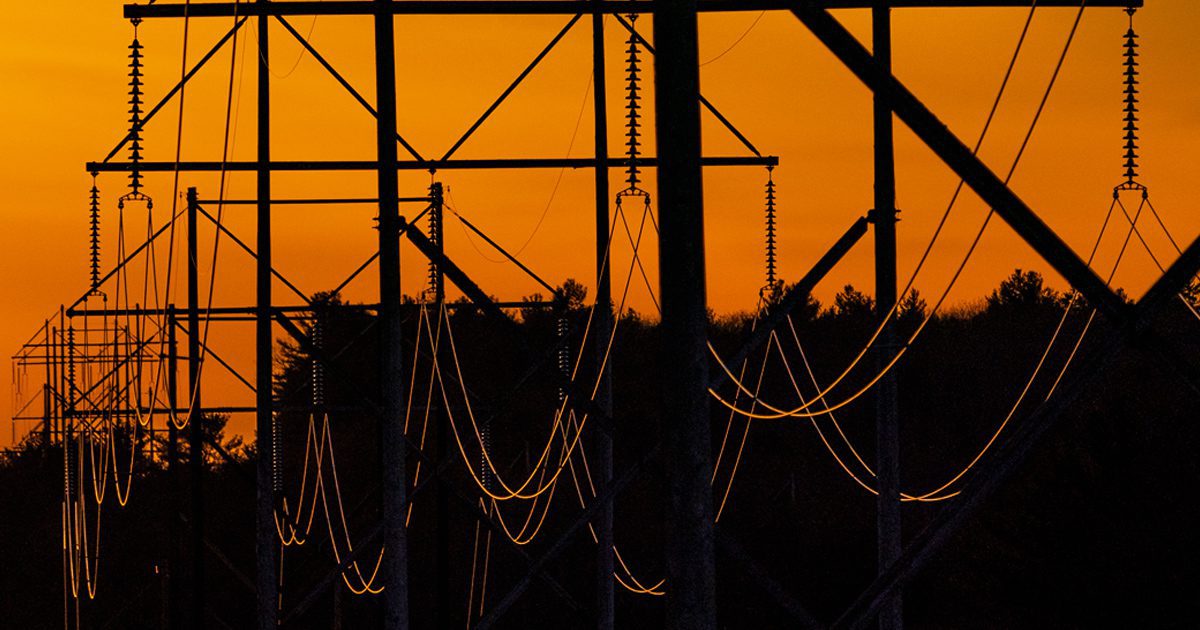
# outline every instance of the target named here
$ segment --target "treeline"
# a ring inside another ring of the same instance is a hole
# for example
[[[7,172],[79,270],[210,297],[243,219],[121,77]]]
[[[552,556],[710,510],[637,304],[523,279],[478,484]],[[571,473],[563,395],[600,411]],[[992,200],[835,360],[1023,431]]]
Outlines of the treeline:
[[[1143,334],[1089,385],[1019,470],[904,592],[909,627],[1190,627],[1193,584],[1199,583],[1200,469],[1197,391]],[[582,286],[568,280],[552,306],[532,295],[511,326],[459,301],[440,313],[410,300],[405,323],[409,480],[416,480],[410,524],[410,589],[414,627],[463,627],[497,602],[581,511],[575,483],[591,498],[586,473],[578,458],[548,487],[578,417],[554,416],[561,396],[591,392],[597,353],[605,353]],[[287,505],[282,527],[305,541],[284,549],[281,611],[287,627],[354,628],[378,626],[381,597],[350,593],[362,585],[356,572],[328,581],[335,556],[355,542],[363,576],[369,579],[379,542],[368,538],[381,518],[375,318],[332,295],[321,295],[302,329],[306,341],[280,342],[274,386],[282,451],[279,475]],[[1037,273],[1018,270],[979,302],[929,315],[930,304],[914,291],[896,309],[902,476],[903,491],[917,497],[937,489],[969,465],[1017,405],[998,444],[1063,383],[1095,367],[1116,330],[1083,299],[1049,289]],[[712,401],[714,500],[722,508],[719,526],[820,620],[833,621],[871,579],[875,569],[875,497],[868,491],[875,454],[874,395],[869,391],[827,416],[749,420]],[[107,498],[101,509],[98,596],[80,604],[86,627],[155,628],[163,625],[170,576],[190,595],[188,466],[171,476],[160,457],[134,460],[136,479],[128,506]],[[56,627],[64,605],[61,527],[63,453],[33,432],[0,463],[0,559],[0,619],[5,627]],[[855,397],[878,373],[881,357],[861,352],[880,323],[872,297],[847,285],[827,306],[810,298],[744,366],[728,366],[759,399],[783,410],[800,407],[859,361],[810,411]],[[205,461],[206,627],[249,627],[253,617],[254,447],[226,434],[226,416],[207,416]],[[612,344],[615,470],[626,470],[659,438],[659,374],[656,322],[629,311],[619,318]],[[586,627],[590,624],[595,548],[585,527],[508,613],[501,627]],[[662,574],[664,470],[653,458],[616,501],[616,540],[623,559],[642,585],[653,585]],[[794,627],[789,617],[740,566],[718,556],[719,618],[726,628]],[[1173,304],[1150,324],[1170,346],[1171,355],[1192,364],[1200,345],[1200,321],[1182,304]],[[506,501],[498,507],[511,534],[541,530],[528,544],[515,545],[480,519],[496,513],[479,491],[476,478],[497,493],[534,473],[529,489],[547,487],[537,503]],[[731,357],[782,293],[765,294],[762,311],[711,318],[710,340],[718,357]],[[617,625],[633,628],[662,626],[663,598],[617,590]],[[905,502],[906,540],[955,502]],[[716,394],[746,411],[753,403],[724,377]],[[118,431],[117,462],[128,466],[130,439],[149,440]],[[587,437],[602,428],[589,418],[583,437],[592,473],[596,465]],[[498,480],[480,455],[479,438],[487,442]],[[572,375],[574,386],[563,390],[560,370]],[[551,432],[559,436],[538,468]],[[1184,298],[1196,305],[1195,286]]]

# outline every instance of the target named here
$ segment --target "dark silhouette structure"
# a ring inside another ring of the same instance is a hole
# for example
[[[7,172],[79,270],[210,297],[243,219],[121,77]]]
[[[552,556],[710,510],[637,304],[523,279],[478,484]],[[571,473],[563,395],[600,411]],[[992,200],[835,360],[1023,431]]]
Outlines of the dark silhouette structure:
[[[718,556],[729,560],[796,624],[815,627],[818,617],[777,579],[734,527],[714,526],[710,392],[724,385],[726,375],[709,369],[710,326],[705,291],[702,171],[717,166],[775,166],[700,93],[697,53],[697,14],[706,11],[789,11],[874,92],[875,208],[852,226],[807,275],[790,287],[775,286],[772,253],[767,281],[777,295],[728,350],[725,365],[738,366],[768,345],[792,315],[809,306],[813,287],[874,226],[876,268],[874,316],[885,320],[898,311],[893,116],[903,122],[1100,313],[1105,323],[1102,340],[1087,347],[1071,376],[967,475],[959,495],[904,544],[901,523],[899,376],[886,370],[900,349],[901,317],[881,327],[875,360],[883,373],[875,394],[877,499],[875,579],[833,625],[858,629],[875,621],[891,630],[904,626],[901,592],[1019,467],[1097,378],[1105,378],[1127,346],[1144,350],[1178,371],[1195,390],[1195,371],[1172,341],[1163,312],[1200,270],[1200,241],[1191,243],[1139,301],[1131,304],[1067,246],[1024,202],[891,73],[890,9],[915,7],[1031,6],[1031,1],[703,0],[402,0],[258,1],[251,3],[167,3],[124,7],[133,23],[159,18],[231,18],[234,25],[145,116],[141,116],[139,46],[135,31],[131,130],[103,161],[87,164],[89,172],[129,172],[131,191],[121,202],[152,203],[141,191],[144,173],[255,171],[258,181],[254,200],[202,199],[194,188],[186,196],[189,403],[179,405],[176,378],[178,310],[119,299],[126,266],[165,233],[173,244],[175,215],[102,278],[93,255],[90,292],[45,325],[24,357],[27,364],[45,365],[42,447],[58,439],[64,463],[64,531],[82,533],[88,507],[80,472],[87,460],[76,438],[123,422],[135,450],[142,418],[165,411],[169,421],[164,449],[172,494],[178,489],[177,432],[188,426],[191,499],[185,531],[179,532],[178,506],[171,504],[166,625],[203,624],[210,609],[204,558],[224,553],[206,540],[204,418],[215,414],[254,413],[255,571],[252,581],[259,629],[272,628],[302,617],[326,593],[340,603],[341,580],[376,544],[386,549],[379,569],[384,588],[378,622],[387,628],[405,628],[416,615],[407,521],[414,496],[430,483],[438,488],[437,533],[451,527],[450,498],[486,531],[508,531],[494,510],[473,500],[449,470],[453,455],[442,427],[435,457],[413,442],[404,425],[416,378],[406,369],[407,346],[417,355],[423,329],[409,330],[414,314],[433,303],[440,331],[445,308],[503,330],[505,349],[526,362],[512,371],[537,376],[559,389],[563,415],[589,418],[598,460],[592,499],[558,525],[555,536],[536,556],[513,544],[525,568],[467,619],[483,627],[499,626],[536,580],[602,629],[615,626],[613,504],[649,470],[665,478],[666,625],[673,628],[716,628],[718,616]],[[609,169],[626,168],[629,187],[616,200],[651,197],[638,187],[640,169],[657,168],[661,324],[639,331],[657,344],[663,373],[657,399],[657,438],[634,445],[635,455],[615,466],[613,451],[624,448],[617,382],[623,377],[603,343],[595,343],[590,369],[599,384],[593,392],[568,372],[540,369],[570,341],[567,295],[542,279],[483,232],[467,226],[550,292],[549,299],[502,302],[492,297],[444,252],[441,187],[404,197],[396,174],[401,170],[509,169],[587,167],[595,170],[596,282],[593,334],[607,340],[616,325],[609,256],[613,242]],[[278,544],[293,527],[282,497],[286,403],[274,358],[276,329],[315,365],[333,365],[340,355],[315,341],[321,309],[343,312],[374,331],[374,383],[342,402],[377,418],[379,508],[375,525],[289,609],[280,609]],[[568,15],[568,23],[452,147],[437,159],[426,159],[400,135],[396,108],[394,17],[413,14]],[[581,159],[455,159],[456,152],[567,33],[591,14],[596,127],[595,156]],[[141,157],[141,130],[249,20],[254,20],[259,44],[256,161],[148,162]],[[376,161],[276,161],[270,153],[269,23],[280,23],[378,121]],[[321,304],[283,278],[271,265],[271,212],[278,204],[377,204],[378,250],[331,294],[335,296],[372,262],[379,265],[379,301],[369,305]],[[373,18],[377,101],[369,104],[288,21],[297,15],[361,15]],[[205,344],[208,321],[253,320],[257,364],[253,384],[237,375],[256,395],[252,409],[201,404],[202,361],[225,362]],[[197,238],[201,218],[256,258],[256,303],[242,308],[200,305]],[[610,13],[629,35],[628,154],[614,158],[608,145],[603,18]],[[289,171],[374,171],[379,185],[373,199],[303,199],[275,197],[271,174]],[[566,578],[550,569],[590,527],[596,539],[593,604],[575,602]],[[639,155],[638,51],[655,55],[657,156]],[[406,304],[400,283],[400,244],[403,237],[431,262],[432,300]],[[748,149],[749,157],[702,156],[699,117],[707,109]],[[256,247],[252,250],[221,224],[220,208],[231,203],[257,207]],[[874,33],[871,53],[831,16],[830,9],[871,8]],[[449,542],[437,542],[437,623],[449,619]],[[183,616],[177,540],[189,538],[189,615]],[[163,410],[156,391],[143,401],[144,374],[166,375],[169,402]],[[68,535],[63,566],[95,561]],[[488,440],[507,440],[488,417],[482,425],[481,458],[487,459]],[[541,313],[562,321],[552,343],[532,321]],[[640,13],[654,13],[654,47],[634,26]],[[1129,187],[1136,183],[1136,126],[1128,131]],[[302,303],[284,306],[271,293],[277,280],[296,293]],[[64,598],[67,621],[80,622],[79,593]],[[92,188],[93,254],[98,250],[98,189]],[[481,470],[483,491],[498,492],[490,460]],[[246,463],[207,437],[233,471]],[[446,279],[466,296],[464,303],[445,304]],[[1087,6],[1134,7],[1126,0],[1092,0]],[[409,480],[418,462],[428,472],[409,492]],[[1080,6],[1081,1],[1043,0],[1037,6]],[[421,209],[411,221],[400,213],[403,203]],[[103,290],[117,282],[112,306]],[[496,393],[497,406],[518,405]],[[128,145],[130,160],[112,161]],[[418,222],[430,217],[428,235]]]

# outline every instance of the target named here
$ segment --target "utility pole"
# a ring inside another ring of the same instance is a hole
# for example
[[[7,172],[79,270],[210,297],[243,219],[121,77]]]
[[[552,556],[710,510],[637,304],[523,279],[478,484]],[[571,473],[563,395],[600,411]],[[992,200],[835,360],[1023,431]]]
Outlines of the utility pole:
[[[65,434],[62,420],[60,388],[60,369],[61,357],[58,351],[58,327],[50,326],[48,322],[47,327],[48,333],[47,340],[48,352],[50,356],[49,364],[47,368],[48,382],[52,384],[50,390],[51,394],[50,407],[51,411],[50,415],[53,426],[52,432],[57,435],[60,445],[66,449]]]
[[[383,574],[386,580],[384,595],[384,630],[402,630],[409,626],[409,608],[407,586],[407,535],[405,523],[407,482],[406,467],[406,441],[403,427],[404,389],[402,352],[400,262],[399,242],[401,222],[398,205],[394,16],[389,12],[379,10],[374,17],[378,164],[380,317],[381,342],[379,348],[382,413],[381,424],[383,477],[384,547]],[[382,9],[391,3],[386,0],[376,0],[376,5]]]
[[[449,564],[450,560],[448,528],[449,524],[449,490],[435,469],[430,472],[439,478],[434,479],[436,496],[435,514],[436,620],[436,627],[449,627],[451,618],[451,590]],[[429,237],[440,255],[444,253],[444,227],[443,186],[439,181],[430,185]],[[444,273],[437,261],[430,260],[430,280],[433,297],[434,316],[440,321],[445,298],[444,283]],[[447,448],[449,439],[448,415],[437,412],[434,416],[437,427],[435,458],[439,467],[451,451]],[[427,403],[437,409],[436,397],[430,397]],[[428,322],[429,326],[436,328],[432,322]]]
[[[256,468],[256,581],[258,630],[276,630],[278,625],[277,543],[274,528],[275,473],[277,450],[273,412],[273,335],[271,306],[272,300],[270,123],[269,14],[265,13],[257,18],[259,53],[257,57],[257,177],[256,344],[256,444],[258,449]],[[257,0],[260,6],[267,7],[267,0]]]
[[[47,359],[45,367],[45,382],[43,386],[43,414],[42,441],[43,455],[49,462],[50,454],[50,448],[52,440],[52,407],[51,402],[52,398],[51,375],[51,371],[52,359]],[[46,332],[50,330],[48,319],[45,326]],[[48,342],[46,353],[49,354]],[[49,341],[49,335],[46,340]]]
[[[712,469],[708,380],[706,279],[703,223],[703,194],[701,160],[697,16],[697,0],[655,0],[654,40],[658,47],[655,59],[656,111],[659,169],[657,174],[661,231],[659,237],[662,365],[661,416],[668,482],[666,562],[667,572],[667,627],[673,629],[712,629],[716,627],[715,577],[715,536],[710,478]]]
[[[886,90],[876,90],[873,97],[874,163],[875,178],[874,207],[871,216],[874,225],[875,243],[876,306],[879,317],[887,317],[897,300],[897,270],[894,143],[893,117]],[[878,495],[877,528],[878,572],[882,573],[902,552],[899,469],[899,421],[896,374],[893,370],[882,378],[876,390],[877,455],[876,460]],[[879,68],[890,76],[892,63],[890,8],[886,6],[872,7],[873,52]],[[897,350],[895,316],[884,326],[875,355],[877,368],[883,370]],[[879,630],[903,630],[902,599],[898,593],[881,611],[879,617]]]
[[[167,590],[166,615],[167,627],[174,630],[180,627],[180,616],[181,584],[178,576],[179,570],[179,493],[177,441],[177,430],[173,417],[179,408],[178,391],[178,361],[177,318],[173,303],[168,308],[168,372],[167,377],[168,399],[172,413],[167,416],[167,460],[170,495],[167,508],[168,554],[166,570]]]
[[[612,333],[614,318],[611,293],[609,214],[608,131],[607,119],[604,14],[597,12],[592,16],[595,154],[595,193],[596,259],[597,271],[595,304],[596,326],[594,349],[599,382],[594,403],[611,418],[613,413],[611,364],[607,362],[607,346]],[[597,513],[595,523],[597,541],[596,580],[596,618],[598,630],[613,630],[615,622],[613,536],[613,503],[610,499]],[[601,431],[596,433],[598,487],[607,487],[613,477],[613,437]]]
[[[191,482],[191,541],[192,591],[191,623],[196,627],[202,627],[205,607],[204,530],[203,482],[204,478],[202,409],[200,387],[201,330],[199,325],[198,236],[197,232],[198,216],[198,199],[196,187],[189,187],[186,192],[187,206],[187,255],[188,345],[189,405],[187,411],[189,438]]]

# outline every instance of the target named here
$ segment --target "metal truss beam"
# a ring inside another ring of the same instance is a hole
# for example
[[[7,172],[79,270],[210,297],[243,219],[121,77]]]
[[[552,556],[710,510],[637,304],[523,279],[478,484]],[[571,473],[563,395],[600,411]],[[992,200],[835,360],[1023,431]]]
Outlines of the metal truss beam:
[[[1170,265],[1162,275],[1159,280],[1155,282],[1139,301],[1139,312],[1138,323],[1144,323],[1147,318],[1147,313],[1151,313],[1161,305],[1177,296],[1182,289],[1195,277],[1200,266],[1200,238],[1198,238],[1182,252],[1175,262]]]
[[[1055,425],[1086,387],[1112,366],[1117,355],[1139,337],[1149,338],[1153,349],[1163,353],[1163,345],[1154,332],[1146,327],[1155,313],[1171,301],[1200,268],[1200,237],[1183,253],[1132,309],[1134,314],[1128,321],[1137,324],[1119,328],[1095,345],[1096,349],[1081,358],[1073,376],[1065,382],[1058,395],[1038,407],[1013,433],[992,456],[982,461],[979,469],[966,480],[960,499],[941,512],[904,550],[896,562],[889,566],[860,596],[832,627],[837,628],[866,628],[890,596],[914,577],[966,521],[1005,480],[1016,471],[1042,436]],[[866,219],[860,219],[801,281],[790,290],[780,308],[772,312],[738,354],[732,364],[737,364],[764,341],[784,314],[794,309],[824,274],[866,233]],[[795,615],[795,601],[785,590],[768,588],[769,594]],[[801,614],[796,617],[803,624],[812,622]],[[739,560],[745,562],[748,557],[742,554]]]
[[[549,563],[566,549],[571,540],[582,530],[605,504],[612,501],[628,484],[640,474],[641,470],[660,450],[660,442],[645,450],[635,462],[623,471],[621,475],[600,488],[588,505],[530,566],[524,576],[516,582],[500,601],[476,626],[477,630],[484,630],[494,627],[517,600],[530,586],[534,578],[545,572]]]
[[[822,624],[778,582],[768,574],[762,568],[736,539],[724,529],[716,527],[717,548],[736,564],[748,576],[758,583],[765,593],[790,615],[800,628],[810,629],[823,628]]]
[[[77,309],[65,311],[69,317],[134,316],[161,316],[172,312],[182,315],[187,314],[187,309],[151,308],[119,308],[117,309]],[[256,307],[248,306],[229,306],[224,307],[200,308],[200,319],[214,319],[218,316],[227,315],[253,315]],[[551,308],[559,304],[553,301],[542,300],[540,301],[505,301],[493,302],[496,306],[502,309]],[[298,319],[307,319],[307,315],[313,311],[313,305],[304,306],[272,306],[272,312],[289,314]],[[340,304],[336,308],[341,310],[378,311],[378,304]],[[464,310],[479,310],[481,306],[468,302],[452,302],[444,305],[447,311]],[[421,308],[422,304],[405,304],[401,307],[406,310]],[[41,347],[46,344],[27,344],[27,347]],[[106,344],[90,344],[100,346]]]
[[[120,142],[110,150],[102,162],[108,162],[127,145],[135,131],[142,131],[148,123],[176,94],[180,93],[184,86],[235,34],[242,26],[248,18],[242,17],[210,49],[167,93],[136,125],[135,129],[125,134]]]
[[[496,302],[443,252],[438,250],[427,237],[414,227],[413,222],[405,222],[402,227],[403,233],[417,249],[438,267],[463,293],[487,315],[491,316],[513,333],[523,349],[530,351],[528,340],[512,318],[498,307]],[[588,414],[601,430],[611,435],[614,429],[612,417],[597,405],[588,391],[565,375],[555,372],[551,375],[555,383],[565,388],[568,394],[566,405],[582,413]]]
[[[455,170],[595,168],[599,162],[593,158],[507,158],[503,159],[468,159],[416,161],[403,159],[396,164],[398,170]],[[185,161],[177,163],[166,161],[139,162],[138,169],[143,172],[188,172],[257,171],[260,163],[253,161]],[[303,160],[299,161],[270,161],[267,166],[268,170],[277,172],[290,171],[378,171],[378,163],[374,161],[330,161]],[[780,158],[773,156],[719,157],[702,158],[702,166],[719,167],[746,166],[777,166]],[[88,162],[85,169],[89,172],[128,172],[134,170],[130,162]],[[658,158],[647,157],[636,160],[637,167],[658,168]],[[608,158],[606,165],[611,168],[628,166],[629,160],[621,158]]]
[[[701,93],[698,98],[702,106],[706,109],[741,143],[756,156],[761,157],[761,153],[747,137],[738,129]],[[624,15],[616,14],[615,18],[618,22],[637,42],[641,46],[652,55],[657,55],[656,49],[632,24]]]
[[[440,462],[434,461],[405,435],[404,441],[421,462],[433,469],[434,473],[418,484],[413,493],[417,492],[433,479],[438,479],[453,491],[454,496],[469,508],[478,510],[477,503],[460,488],[445,481],[443,475],[451,460]],[[275,318],[282,329],[315,358],[323,361],[330,359],[326,351],[315,346],[310,338],[284,314],[280,313]],[[544,581],[574,609],[578,610],[583,609],[562,585],[543,569],[535,569],[537,576]],[[357,383],[343,380],[342,382],[356,392],[372,411],[379,413],[381,407],[358,388]],[[502,532],[500,524],[485,512],[479,511],[478,515],[484,524],[498,533]],[[365,549],[377,537],[382,533],[382,521],[360,545],[359,549]],[[510,543],[510,547],[514,550],[533,566],[533,560],[522,547]],[[356,557],[356,552],[343,559],[343,564],[330,574],[336,575]],[[308,606],[306,597],[285,619],[290,619],[303,612],[301,605]],[[412,495],[406,495],[400,507],[403,510],[412,501]],[[323,587],[319,584],[308,597],[316,597]],[[508,542],[507,538],[501,536],[499,540]],[[337,372],[333,373],[338,376],[344,376]]]
[[[867,218],[859,218],[810,270],[801,280],[787,290],[778,306],[771,308],[736,354],[725,360],[726,365],[732,368],[739,365],[767,341],[774,330],[781,325],[787,316],[806,301],[816,286],[866,234],[868,223]],[[709,387],[716,388],[727,378],[722,371],[711,376]]]
[[[124,5],[124,18],[199,18],[256,15],[295,16],[327,15],[358,16],[390,13],[394,15],[568,15],[580,13],[651,13],[655,11],[655,2],[648,0],[601,0],[594,2],[575,0],[405,0],[383,3],[343,0],[323,2],[311,0],[299,0],[264,3],[211,2],[132,5]],[[1034,0],[889,0],[888,5],[894,8],[947,8],[1030,7]],[[795,3],[790,0],[701,0],[698,4],[698,12],[739,12],[788,9]],[[876,0],[814,0],[805,4],[821,9],[858,9],[871,8],[881,4]],[[1087,5],[1094,7],[1141,7],[1142,0],[1087,0]],[[1038,7],[1079,7],[1085,0],[1039,0]]]
[[[934,556],[1000,486],[1020,467],[1041,437],[1060,421],[1070,407],[1094,380],[1113,366],[1116,357],[1127,345],[1129,336],[1114,332],[1102,339],[1088,355],[1081,358],[1073,375],[1053,398],[1043,404],[1020,424],[993,455],[981,461],[979,467],[967,478],[959,498],[938,513],[934,520],[907,545],[897,560],[890,565],[871,583],[832,627],[838,629],[866,629],[891,596],[915,577]]]
[[[1093,305],[1112,321],[1121,324],[1131,321],[1132,310],[1054,231],[955,135],[914,94],[889,72],[881,70],[876,60],[858,40],[828,12],[815,7],[813,2],[792,1],[792,12],[825,46],[873,92],[886,94],[889,107],[932,151],[987,203],[1029,245]]]

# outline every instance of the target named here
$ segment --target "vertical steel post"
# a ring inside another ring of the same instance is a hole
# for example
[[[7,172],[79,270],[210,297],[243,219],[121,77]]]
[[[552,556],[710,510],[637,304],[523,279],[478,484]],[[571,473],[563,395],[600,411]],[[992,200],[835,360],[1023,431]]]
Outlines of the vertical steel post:
[[[375,0],[380,9],[374,17],[378,164],[380,304],[381,341],[379,348],[382,417],[381,422],[383,481],[384,538],[385,554],[383,572],[386,581],[384,623],[385,630],[408,628],[409,618],[407,584],[407,534],[405,525],[406,469],[406,443],[403,428],[404,389],[402,349],[398,187],[397,164],[394,17],[386,10],[388,0]]]
[[[258,630],[276,630],[278,623],[277,543],[273,520],[275,487],[274,470],[276,450],[273,413],[273,338],[271,305],[272,297],[270,132],[270,79],[268,34],[269,16],[265,14],[258,18],[257,93],[257,191],[256,328],[256,445],[257,449],[256,478],[256,581]],[[257,0],[264,5],[266,0]]]
[[[68,463],[68,497],[73,498],[74,509],[83,510],[81,491],[83,486],[81,458],[85,457],[80,448],[81,444],[76,442],[76,381],[74,328],[70,319],[66,319],[62,308],[60,305],[60,317],[66,336],[64,348],[66,359],[66,379],[64,388],[66,397],[66,406],[64,412],[65,438],[64,449]],[[75,627],[80,628],[86,627],[83,615],[83,602],[82,591],[74,596]],[[76,551],[76,564],[86,561],[83,555],[87,553],[86,545],[79,545]]]
[[[612,333],[613,319],[609,257],[609,202],[608,141],[604,14],[598,10],[592,15],[595,155],[597,162],[595,171],[596,281],[595,309],[596,321],[594,349],[599,383],[594,403],[611,418],[613,409],[611,364],[607,362],[607,347]],[[598,512],[594,521],[597,540],[596,573],[596,617],[598,630],[612,630],[615,622],[613,536],[613,501],[608,501]],[[598,487],[605,487],[611,482],[613,473],[613,438],[603,432],[596,432],[596,444]]]
[[[897,301],[895,176],[893,118],[886,91],[876,90],[874,94],[873,108],[874,138],[874,208],[871,214],[875,237],[876,310],[880,317],[885,317]],[[877,516],[878,571],[882,572],[899,557],[902,549],[899,477],[899,425],[896,375],[893,370],[881,380],[876,390],[877,458],[878,507]],[[887,6],[875,6],[872,11],[874,57],[881,71],[890,74],[892,65],[890,10]],[[880,369],[887,365],[896,350],[896,333],[894,316],[881,333],[876,354],[876,365]],[[901,630],[903,626],[901,597],[898,593],[881,612],[879,618],[879,630]]]
[[[429,186],[430,198],[430,215],[431,227],[436,226],[432,231],[431,238],[440,257],[444,255],[445,248],[444,243],[445,236],[444,223],[444,188],[442,182],[434,182]],[[432,277],[435,303],[439,308],[445,302],[445,293],[444,272],[441,265],[436,261],[430,261],[434,271]]]
[[[60,359],[58,351],[58,328],[47,325],[48,334],[46,340],[48,348],[48,381],[51,385],[51,415],[53,426],[52,432],[57,435],[60,445],[65,449],[64,435],[61,417],[60,395],[59,364]]]
[[[697,13],[697,0],[656,0],[653,28],[657,52],[655,57],[656,121],[659,168],[657,176],[660,213],[659,259],[662,316],[661,331],[663,377],[661,387],[661,416],[668,482],[666,561],[667,571],[667,626],[674,629],[707,629],[716,627],[714,533],[712,497],[709,481],[712,470],[709,402],[706,388],[708,380],[706,284],[700,130]]]
[[[440,478],[434,480],[436,497],[435,514],[436,617],[435,627],[446,627],[450,626],[451,610],[450,556],[448,531],[449,521],[449,490]],[[429,187],[430,197],[430,238],[440,255],[444,253],[444,229],[443,184],[435,182]],[[433,295],[435,316],[440,319],[445,298],[444,285],[444,273],[441,265],[435,260],[430,260],[430,278]],[[448,455],[449,417],[445,414],[431,412],[437,424],[435,461],[440,465]],[[436,397],[431,397],[428,404],[437,407]]]
[[[190,493],[192,589],[191,621],[198,627],[203,625],[205,604],[204,529],[203,484],[204,480],[203,443],[200,383],[201,332],[199,322],[198,237],[197,231],[198,217],[198,199],[196,187],[189,187],[186,192],[187,206],[187,253],[188,351],[189,405],[187,410],[189,437],[191,484]]]
[[[181,580],[179,578],[179,493],[177,443],[177,431],[172,417],[179,410],[178,383],[178,361],[177,322],[175,309],[173,304],[168,307],[168,329],[167,333],[168,353],[168,368],[167,379],[168,399],[172,414],[168,414],[167,423],[167,457],[169,496],[167,508],[168,554],[166,571],[167,587],[167,598],[166,609],[167,627],[173,630],[181,626],[180,621]]]
[[[343,630],[343,588],[341,580],[334,580],[331,587],[332,591],[332,630]]]
[[[43,387],[43,414],[42,443],[43,455],[48,459],[50,455],[50,449],[52,438],[51,392],[49,377],[49,362],[47,362],[47,381]]]
[[[52,378],[52,369],[53,362],[51,340],[51,327],[48,319],[44,323],[45,339],[46,343],[43,352],[46,360],[44,365],[45,377],[43,388],[43,453],[48,462],[50,458],[50,449],[53,437]]]

